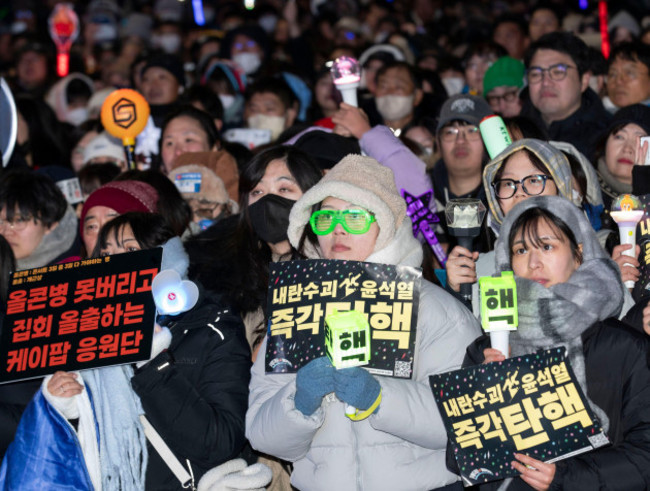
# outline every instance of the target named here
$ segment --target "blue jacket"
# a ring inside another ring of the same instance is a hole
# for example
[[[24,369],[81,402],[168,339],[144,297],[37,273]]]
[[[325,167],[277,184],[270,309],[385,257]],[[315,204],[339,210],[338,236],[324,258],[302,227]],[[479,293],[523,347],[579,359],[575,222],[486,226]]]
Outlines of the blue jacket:
[[[75,431],[70,424],[48,403],[40,389],[27,407],[18,426],[15,438],[9,447],[0,467],[0,490],[94,490],[86,468],[82,450]]]

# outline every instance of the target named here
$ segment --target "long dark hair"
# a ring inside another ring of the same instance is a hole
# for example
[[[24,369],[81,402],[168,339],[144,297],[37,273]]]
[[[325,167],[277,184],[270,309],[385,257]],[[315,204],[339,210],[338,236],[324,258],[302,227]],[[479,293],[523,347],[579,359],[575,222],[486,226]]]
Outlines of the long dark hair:
[[[257,236],[250,222],[248,200],[249,194],[261,180],[269,164],[275,160],[283,160],[302,191],[306,191],[320,180],[322,172],[309,155],[293,146],[277,146],[268,149],[255,156],[245,167],[240,175],[240,214],[222,220],[201,234],[186,242],[186,248],[190,256],[190,277],[199,281],[207,288],[223,294],[235,310],[242,315],[256,311],[261,307],[265,312],[268,283],[269,263],[273,260],[271,250],[268,245]],[[258,326],[261,334],[264,326]]]

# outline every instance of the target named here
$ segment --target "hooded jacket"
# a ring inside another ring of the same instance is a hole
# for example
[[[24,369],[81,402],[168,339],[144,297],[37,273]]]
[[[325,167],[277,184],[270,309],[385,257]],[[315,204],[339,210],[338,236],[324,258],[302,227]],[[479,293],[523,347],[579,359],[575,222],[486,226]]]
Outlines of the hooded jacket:
[[[325,397],[321,407],[308,418],[295,408],[295,374],[265,374],[264,356],[258,356],[252,370],[251,391],[246,421],[247,436],[255,449],[295,463],[291,484],[303,490],[419,490],[434,489],[457,481],[458,477],[445,469],[444,454],[447,436],[428,383],[428,376],[457,368],[465,345],[479,332],[477,322],[466,309],[441,289],[423,280],[420,295],[413,376],[411,380],[377,377],[382,389],[382,401],[378,411],[363,421],[353,422],[344,415],[345,405],[332,394]],[[331,196],[362,206],[375,214],[380,230],[374,251],[365,261],[418,266],[422,258],[421,247],[411,232],[411,226],[405,215],[406,206],[395,188],[392,172],[368,157],[348,155],[296,203],[290,215],[289,237],[294,247],[299,244],[314,205]],[[303,250],[308,258],[319,258],[323,255],[317,245],[310,244]]]
[[[510,212],[503,225],[503,230],[495,250],[497,271],[511,270],[508,237],[514,220],[528,209],[538,207],[549,211],[564,221],[575,234],[577,242],[583,245],[583,262],[568,281],[545,289],[529,280],[517,278],[518,291],[520,315],[524,311],[524,320],[529,313],[532,324],[547,325],[543,314],[534,314],[544,302],[543,311],[557,314],[559,310],[553,303],[558,298],[575,305],[575,310],[566,308],[561,311],[567,322],[552,322],[544,329],[528,334],[518,330],[513,341],[513,355],[522,354],[520,346],[552,346],[565,345],[571,352],[571,345],[575,344],[584,358],[584,376],[586,383],[586,393],[592,404],[604,411],[608,421],[608,435],[613,445],[557,462],[555,476],[548,490],[590,490],[599,489],[644,490],[650,487],[650,371],[648,364],[648,350],[650,342],[647,336],[635,331],[610,316],[618,314],[624,288],[613,262],[603,251],[587,220],[578,208],[555,197],[536,197],[521,203]],[[465,366],[483,363],[483,350],[489,346],[489,338],[483,335],[468,347]],[[528,490],[532,489],[520,479],[513,479],[507,490]],[[581,321],[589,326],[574,338],[569,331]],[[480,489],[496,489],[504,483],[500,481],[481,486]],[[598,283],[598,289],[585,288],[584,283]],[[579,378],[581,370],[574,365],[574,370]],[[539,296],[533,290],[538,287]]]

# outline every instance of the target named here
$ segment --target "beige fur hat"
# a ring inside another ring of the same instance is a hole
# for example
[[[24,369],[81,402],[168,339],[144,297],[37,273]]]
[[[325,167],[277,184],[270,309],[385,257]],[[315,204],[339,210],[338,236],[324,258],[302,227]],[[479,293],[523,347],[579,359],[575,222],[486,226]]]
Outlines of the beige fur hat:
[[[393,171],[379,164],[374,158],[351,154],[345,157],[326,174],[320,182],[306,192],[294,205],[290,214],[288,236],[292,245],[297,248],[305,227],[308,223],[312,213],[312,207],[328,197],[338,198],[364,208],[374,214],[380,230],[375,247],[375,252],[383,249],[393,238],[406,216],[406,204],[395,186]],[[305,247],[309,247],[306,242]]]

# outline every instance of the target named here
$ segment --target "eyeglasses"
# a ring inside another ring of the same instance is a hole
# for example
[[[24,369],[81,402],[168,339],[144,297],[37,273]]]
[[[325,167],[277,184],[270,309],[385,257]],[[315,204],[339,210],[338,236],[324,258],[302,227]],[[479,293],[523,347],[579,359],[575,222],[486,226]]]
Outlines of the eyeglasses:
[[[546,71],[550,79],[554,81],[560,81],[566,78],[568,69],[572,68],[577,69],[577,67],[562,63],[558,63],[547,68],[543,68],[535,66],[529,68],[527,75],[529,84],[535,84],[541,82]]]
[[[194,214],[202,218],[213,218],[214,211],[218,208],[220,209],[228,204],[224,203],[219,203],[202,199],[190,198],[188,202]]]
[[[620,71],[611,71],[608,73],[606,78],[608,82],[617,80],[624,81],[628,81],[635,80],[643,75],[648,76],[648,70],[643,74],[638,70],[634,68],[627,68]]]
[[[12,220],[0,219],[0,229],[4,229],[5,226],[7,226],[11,229],[17,232],[24,230],[32,219],[31,217],[16,217]]]
[[[375,217],[370,213],[364,210],[356,209],[350,210],[319,210],[314,212],[310,219],[310,224],[313,231],[316,235],[326,235],[330,233],[335,229],[336,225],[340,223],[345,231],[349,233],[358,235],[366,233],[370,228],[371,224],[376,221]]]
[[[537,196],[544,192],[547,180],[553,180],[551,176],[540,174],[527,176],[521,180],[505,179],[500,179],[493,182],[492,185],[495,191],[497,198],[502,199],[507,199],[512,197],[515,195],[518,185],[520,185],[525,193],[530,196]]]
[[[502,100],[508,103],[513,102],[517,99],[518,93],[518,89],[509,91],[501,95],[489,95],[485,97],[487,101],[490,105],[494,105],[498,103]]]
[[[442,128],[440,136],[442,141],[449,142],[457,141],[456,140],[461,133],[465,139],[469,141],[475,141],[481,138],[480,130],[477,126],[473,125],[467,125],[465,126],[449,126]]]

